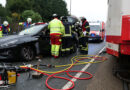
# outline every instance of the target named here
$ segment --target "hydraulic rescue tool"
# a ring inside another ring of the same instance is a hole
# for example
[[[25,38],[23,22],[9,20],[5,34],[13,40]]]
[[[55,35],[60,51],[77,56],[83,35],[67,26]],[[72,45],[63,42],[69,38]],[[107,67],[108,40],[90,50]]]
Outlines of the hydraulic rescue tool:
[[[5,63],[7,64],[3,63],[1,63],[0,66],[0,87],[5,87],[11,85],[15,85],[17,81],[17,77],[20,75],[17,73],[17,70],[18,68],[14,66],[13,66],[10,64]]]

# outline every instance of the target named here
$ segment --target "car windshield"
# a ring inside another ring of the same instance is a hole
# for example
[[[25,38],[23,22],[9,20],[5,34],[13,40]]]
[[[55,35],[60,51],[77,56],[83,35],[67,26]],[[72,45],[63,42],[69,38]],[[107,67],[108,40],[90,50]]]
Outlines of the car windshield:
[[[74,21],[74,19],[70,17],[68,17],[68,22],[73,23]]]
[[[97,31],[101,30],[100,29],[100,25],[90,25],[90,30]]]
[[[33,35],[38,33],[44,26],[45,25],[36,25],[38,26],[34,26],[26,29],[20,32],[18,35]]]

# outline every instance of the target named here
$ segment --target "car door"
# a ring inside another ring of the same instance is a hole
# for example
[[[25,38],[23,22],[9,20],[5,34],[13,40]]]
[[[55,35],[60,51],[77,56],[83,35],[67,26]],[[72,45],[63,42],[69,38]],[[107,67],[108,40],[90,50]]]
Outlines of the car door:
[[[48,32],[48,27],[47,26],[45,27],[40,31],[42,32],[39,32],[39,48],[41,53],[44,54],[49,54],[51,49],[50,41],[49,30]]]

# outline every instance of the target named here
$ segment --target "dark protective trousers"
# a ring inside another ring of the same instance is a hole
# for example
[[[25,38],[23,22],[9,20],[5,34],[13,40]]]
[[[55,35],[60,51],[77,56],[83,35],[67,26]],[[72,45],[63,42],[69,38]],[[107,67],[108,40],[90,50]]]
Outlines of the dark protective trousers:
[[[73,47],[73,41],[72,37],[68,37],[70,36],[66,37],[62,37],[62,48],[61,46],[62,55],[66,55],[70,54]]]
[[[80,52],[83,54],[88,54],[88,37],[80,37],[79,40],[79,44]]]

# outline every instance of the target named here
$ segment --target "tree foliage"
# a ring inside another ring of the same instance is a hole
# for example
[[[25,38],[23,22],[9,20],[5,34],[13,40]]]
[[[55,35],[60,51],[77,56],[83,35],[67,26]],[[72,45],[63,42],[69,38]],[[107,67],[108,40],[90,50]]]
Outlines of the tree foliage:
[[[20,19],[20,14],[16,13],[12,13],[12,19],[13,19],[17,21],[21,20]]]
[[[6,13],[6,9],[0,4],[0,15],[1,17],[5,17],[7,12]]]
[[[59,16],[68,15],[68,12],[66,6],[67,6],[64,0],[7,0],[7,3],[6,5],[7,11],[8,9],[10,13],[17,13],[21,14],[26,10],[32,10],[36,12],[39,12],[35,15],[39,17],[41,17],[37,14],[39,13],[41,15],[43,20],[45,21],[49,21],[47,20],[51,19],[51,17],[53,13],[57,13]]]
[[[25,10],[27,10],[31,9],[31,6],[30,1],[32,0],[7,0],[6,8],[12,13],[16,12],[17,13],[21,13]]]
[[[33,22],[38,22],[42,20],[42,18],[40,14],[36,12],[35,12],[32,10],[26,10],[22,13],[22,17],[25,22],[27,19],[28,18],[32,18]]]
[[[52,14],[57,13],[59,16],[68,15],[68,12],[66,6],[67,6],[65,2],[62,0],[34,0],[32,1],[36,3],[33,3],[32,7],[33,5],[33,10],[39,12],[45,21],[46,20],[51,19]]]

